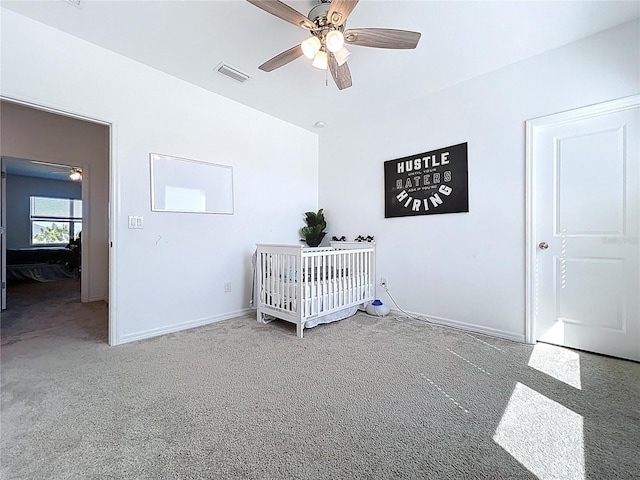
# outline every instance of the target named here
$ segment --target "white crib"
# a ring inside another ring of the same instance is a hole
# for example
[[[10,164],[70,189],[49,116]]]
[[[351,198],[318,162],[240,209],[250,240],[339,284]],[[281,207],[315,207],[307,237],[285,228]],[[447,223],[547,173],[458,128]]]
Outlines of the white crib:
[[[297,336],[302,338],[305,325],[324,323],[353,315],[359,307],[363,307],[375,298],[375,242],[331,242],[331,247],[306,248],[300,245],[257,244],[255,298],[258,322],[265,323],[269,316],[297,324]]]

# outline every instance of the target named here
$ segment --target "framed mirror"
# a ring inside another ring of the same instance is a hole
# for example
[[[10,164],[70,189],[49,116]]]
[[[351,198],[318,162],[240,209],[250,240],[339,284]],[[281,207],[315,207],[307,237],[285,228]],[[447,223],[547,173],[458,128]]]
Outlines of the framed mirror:
[[[150,158],[151,182],[151,211],[193,213],[234,214],[233,177],[233,170],[231,166],[222,165],[159,154],[151,153]]]

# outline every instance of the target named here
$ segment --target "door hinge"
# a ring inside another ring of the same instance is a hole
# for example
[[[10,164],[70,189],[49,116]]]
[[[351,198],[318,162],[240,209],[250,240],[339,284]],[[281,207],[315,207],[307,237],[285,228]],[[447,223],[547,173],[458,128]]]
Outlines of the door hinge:
[[[7,172],[3,171],[1,173],[1,178],[4,179],[6,178],[6,173]]]
[[[0,282],[0,289],[4,290],[5,288],[6,290],[6,282]]]

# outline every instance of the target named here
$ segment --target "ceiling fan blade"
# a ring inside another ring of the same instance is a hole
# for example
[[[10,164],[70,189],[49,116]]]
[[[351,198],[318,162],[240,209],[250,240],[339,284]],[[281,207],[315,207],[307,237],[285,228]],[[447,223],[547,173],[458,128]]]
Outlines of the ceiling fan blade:
[[[53,167],[65,168],[67,169],[72,168],[65,165],[47,162],[32,160],[25,160],[26,162],[41,165]]]
[[[327,17],[330,22],[338,26],[344,24],[350,14],[356,6],[358,4],[358,0],[332,0],[331,2],[329,11]]]
[[[328,64],[333,78],[339,90],[343,90],[352,86],[352,80],[349,67],[348,68],[347,62],[340,66],[338,64],[332,52],[328,59]]]
[[[289,63],[294,60],[303,55],[302,49],[300,45],[296,45],[274,57],[258,67],[261,71],[270,72]]]
[[[416,32],[404,30],[377,28],[363,28],[361,29],[350,29],[344,32],[344,36],[346,44],[370,47],[396,49],[415,49],[421,36],[421,32]]]
[[[247,0],[248,2],[265,11],[281,19],[307,30],[315,27],[314,23],[302,14],[288,5],[278,0]]]

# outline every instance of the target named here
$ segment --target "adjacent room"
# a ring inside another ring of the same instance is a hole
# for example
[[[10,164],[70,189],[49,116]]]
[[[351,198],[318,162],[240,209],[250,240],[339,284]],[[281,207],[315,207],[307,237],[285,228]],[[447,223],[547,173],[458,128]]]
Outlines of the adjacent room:
[[[2,158],[3,170],[6,174],[6,208],[7,216],[6,279],[9,302],[13,306],[39,303],[42,297],[62,290],[80,300],[82,208],[81,168],[10,158]],[[37,329],[32,323],[36,319],[23,317],[20,325],[12,325],[14,334],[19,329]],[[9,333],[10,323],[9,315],[5,315],[2,323],[3,337]],[[18,319],[13,314],[15,308],[11,308],[11,317]]]
[[[430,478],[545,479],[634,478],[640,470],[640,294],[640,1],[493,1],[261,0],[203,1],[1,0],[0,108],[2,297],[0,475],[4,478]]]

